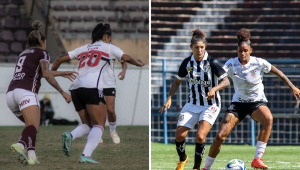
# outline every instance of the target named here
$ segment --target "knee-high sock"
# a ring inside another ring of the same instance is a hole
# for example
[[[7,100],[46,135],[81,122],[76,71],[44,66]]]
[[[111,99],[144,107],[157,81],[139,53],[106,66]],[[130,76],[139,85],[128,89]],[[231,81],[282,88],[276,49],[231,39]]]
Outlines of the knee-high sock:
[[[255,155],[254,159],[255,158],[261,158],[265,151],[267,145],[268,144],[260,141],[258,141],[257,144]]]
[[[30,150],[35,150],[35,144],[37,131],[35,127],[32,125],[27,126],[25,129],[24,129],[20,138],[18,142],[19,144],[23,144],[21,145],[27,146],[27,150],[29,151]]]
[[[103,127],[99,125],[97,125],[93,126],[93,127],[89,133],[86,145],[84,149],[83,154],[88,157],[90,157],[92,153],[99,143],[101,139],[104,129]]]
[[[115,132],[116,130],[116,122],[109,122],[110,132]]]
[[[196,169],[200,168],[201,163],[203,158],[203,156],[205,152],[205,143],[196,143],[195,150],[195,154],[194,165],[193,169]]]
[[[176,149],[180,159],[180,161],[185,161],[186,160],[185,145],[185,140],[181,141],[183,142],[178,142],[175,140],[176,145]]]
[[[214,162],[216,158],[214,158],[207,156],[206,161],[205,159],[205,164],[204,168],[208,170],[210,170],[210,169]]]
[[[72,140],[73,140],[77,138],[81,138],[89,134],[91,128],[86,124],[82,124],[78,126],[77,126],[74,130],[70,132],[72,136]]]

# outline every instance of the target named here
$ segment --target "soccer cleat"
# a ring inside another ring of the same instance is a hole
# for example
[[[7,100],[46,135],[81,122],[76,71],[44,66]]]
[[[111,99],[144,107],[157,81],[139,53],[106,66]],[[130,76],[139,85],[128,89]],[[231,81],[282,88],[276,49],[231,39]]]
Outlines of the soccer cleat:
[[[183,170],[184,168],[184,167],[189,160],[189,158],[186,154],[186,160],[184,161],[178,161],[177,165],[176,170]]]
[[[268,166],[263,163],[264,162],[262,158],[256,158],[256,160],[255,158],[251,164],[251,168],[252,167],[256,169],[268,169]]]
[[[65,155],[69,157],[71,152],[72,139],[71,134],[70,132],[64,132],[62,135],[62,151],[63,151]]]
[[[118,132],[110,132],[111,138],[112,136],[113,141],[115,144],[119,144],[120,143],[120,139],[117,133]]]
[[[22,164],[27,165],[28,165],[28,160],[25,154],[24,148],[23,150],[16,142],[15,144],[13,144],[11,145],[11,149],[13,153],[17,153],[20,161],[21,161]]]
[[[28,164],[31,165],[40,164],[40,162],[38,160],[31,157],[30,159],[29,157]]]
[[[206,170],[208,169],[202,168],[202,170]]]
[[[100,163],[96,161],[90,157],[87,157],[82,154],[79,158],[79,163]]]
[[[99,144],[99,145],[103,144],[103,139],[101,137]]]

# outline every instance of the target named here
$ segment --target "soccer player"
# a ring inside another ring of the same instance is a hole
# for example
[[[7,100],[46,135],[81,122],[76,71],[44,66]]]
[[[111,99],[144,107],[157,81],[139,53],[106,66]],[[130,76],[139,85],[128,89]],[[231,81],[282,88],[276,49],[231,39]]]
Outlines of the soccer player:
[[[228,107],[225,115],[222,121],[220,129],[211,147],[207,158],[206,158],[204,170],[210,170],[213,163],[221,148],[221,145],[233,128],[249,114],[253,120],[259,121],[262,125],[258,138],[255,154],[251,166],[255,168],[268,169],[268,166],[264,164],[263,158],[261,158],[265,151],[266,147],[271,131],[273,121],[273,117],[269,109],[266,105],[267,100],[264,93],[264,86],[262,83],[263,73],[270,73],[275,75],[290,87],[295,98],[300,97],[300,92],[298,88],[294,86],[286,76],[279,70],[264,59],[250,56],[253,50],[251,47],[251,43],[250,39],[251,35],[249,29],[242,28],[237,32],[238,44],[237,53],[238,51],[238,57],[230,59],[225,63],[224,68],[233,82],[235,92],[232,99],[232,103]]]
[[[100,141],[104,130],[106,118],[106,112],[104,104],[105,102],[103,94],[108,104],[107,93],[114,93],[113,89],[106,92],[103,88],[109,83],[115,80],[113,73],[109,72],[115,59],[122,60],[137,66],[142,67],[145,63],[126,54],[119,48],[114,45],[110,44],[111,40],[112,30],[108,24],[99,23],[94,29],[92,33],[92,43],[78,48],[56,59],[52,66],[52,70],[57,70],[61,63],[75,59],[79,60],[79,74],[77,79],[72,84],[70,88],[73,101],[76,110],[81,118],[82,124],[78,126],[71,132],[64,132],[62,136],[63,140],[63,150],[66,156],[70,156],[72,140],[88,135],[87,143],[82,154],[79,159],[79,162],[84,163],[100,163],[91,158],[92,153]],[[104,80],[104,76],[108,78]]]
[[[64,92],[56,81],[53,76],[63,76],[72,80],[76,78],[75,72],[65,72],[51,71],[50,73],[49,66],[50,57],[46,50],[46,37],[38,30],[42,25],[40,21],[35,21],[31,24],[34,30],[29,34],[28,39],[29,49],[27,49],[20,54],[15,69],[13,78],[8,88],[6,96],[6,101],[9,108],[17,118],[24,122],[26,126],[22,133],[18,142],[11,145],[12,152],[17,153],[22,164],[26,165],[31,164],[39,164],[35,152],[36,135],[39,131],[40,119],[40,104],[37,96],[41,85],[40,79],[43,77],[58,91],[62,94],[67,103],[71,103],[71,96]],[[26,156],[25,147],[27,147],[28,157]]]
[[[205,151],[205,139],[220,111],[221,105],[219,91],[229,86],[230,84],[226,73],[219,62],[207,53],[206,49],[207,45],[207,42],[205,38],[205,34],[201,29],[196,29],[193,33],[191,40],[190,48],[191,48],[193,55],[184,59],[180,66],[179,70],[174,82],[171,87],[167,100],[160,111],[161,113],[171,106],[171,98],[177,90],[182,80],[188,75],[189,95],[189,101],[185,105],[181,111],[177,125],[176,134],[176,149],[179,156],[178,164],[176,170],[183,170],[185,165],[189,159],[185,152],[185,138],[190,130],[197,122],[199,126],[196,135],[195,160],[193,169],[200,169],[201,162]]]

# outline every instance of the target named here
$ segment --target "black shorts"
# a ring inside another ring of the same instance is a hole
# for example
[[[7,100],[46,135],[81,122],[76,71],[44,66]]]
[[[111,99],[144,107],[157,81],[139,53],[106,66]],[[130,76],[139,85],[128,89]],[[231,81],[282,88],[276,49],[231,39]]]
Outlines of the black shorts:
[[[96,89],[78,88],[80,89],[71,90],[71,94],[73,103],[76,110],[77,111],[79,111],[86,108],[85,104],[90,104],[99,105],[100,103],[101,102],[105,104],[105,102],[104,98],[100,98],[99,96],[98,89],[94,88]]]
[[[116,89],[114,88],[104,88],[103,91],[103,95],[106,96],[116,96]]]
[[[259,106],[266,106],[266,103],[264,102],[254,102],[246,103],[236,102],[232,102],[228,107],[226,111],[226,113],[233,113],[237,118],[238,116],[239,121],[242,121],[247,115],[248,113],[251,117],[251,115]]]

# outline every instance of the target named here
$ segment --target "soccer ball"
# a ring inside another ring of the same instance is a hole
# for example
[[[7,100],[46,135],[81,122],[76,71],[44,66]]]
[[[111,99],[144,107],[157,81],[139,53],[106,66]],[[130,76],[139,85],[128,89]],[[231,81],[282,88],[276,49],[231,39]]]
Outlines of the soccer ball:
[[[233,159],[229,161],[226,166],[226,170],[246,170],[246,166],[243,161],[242,161],[238,159]]]

